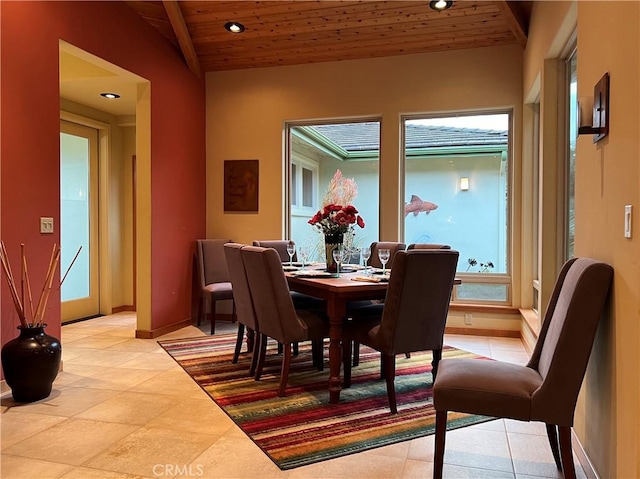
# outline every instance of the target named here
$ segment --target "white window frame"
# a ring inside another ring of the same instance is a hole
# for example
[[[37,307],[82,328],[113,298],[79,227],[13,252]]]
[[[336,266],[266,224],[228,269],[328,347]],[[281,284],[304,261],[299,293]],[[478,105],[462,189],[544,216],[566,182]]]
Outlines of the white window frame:
[[[291,166],[295,165],[297,173],[295,178],[291,175],[292,188],[291,189],[291,194],[293,197],[293,182],[296,181],[296,198],[291,197],[291,216],[300,216],[311,217],[315,214],[319,207],[319,162],[302,155],[297,155],[291,158]],[[311,206],[302,206],[303,194],[303,180],[302,169],[304,168],[312,172],[312,193],[311,197],[313,202]]]

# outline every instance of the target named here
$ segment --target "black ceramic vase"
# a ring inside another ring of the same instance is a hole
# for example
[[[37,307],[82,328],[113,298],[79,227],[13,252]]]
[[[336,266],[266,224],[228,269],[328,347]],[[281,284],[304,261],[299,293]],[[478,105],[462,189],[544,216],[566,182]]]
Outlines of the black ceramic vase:
[[[11,387],[14,400],[18,402],[34,402],[50,396],[53,382],[58,373],[61,359],[61,346],[60,341],[44,332],[44,326],[36,327],[25,327],[19,326],[20,335],[3,346],[1,351],[2,365],[6,382]]]
[[[326,266],[327,266],[326,271],[333,273],[337,273],[337,265],[333,258],[333,251],[341,245],[343,244],[344,238],[344,233],[334,233],[332,234],[325,234],[325,244]]]

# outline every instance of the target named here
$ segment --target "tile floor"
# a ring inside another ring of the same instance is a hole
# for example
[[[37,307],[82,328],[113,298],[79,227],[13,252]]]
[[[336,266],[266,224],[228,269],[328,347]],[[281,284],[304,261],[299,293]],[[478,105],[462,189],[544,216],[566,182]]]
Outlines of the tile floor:
[[[64,371],[57,376],[51,397],[33,404],[15,404],[9,391],[2,391],[1,412],[1,456],[0,475],[3,479],[76,478],[241,478],[322,479],[327,478],[354,479],[431,478],[434,441],[431,436],[287,471],[280,471],[157,344],[157,340],[134,339],[135,314],[121,313],[63,326],[62,333]],[[525,479],[563,477],[555,468],[543,424],[498,420],[447,433],[445,478],[512,478]],[[445,343],[501,360],[524,363],[528,357],[520,341],[515,339],[447,335]],[[157,339],[205,335],[208,323],[201,328],[188,327]],[[235,330],[235,325],[219,322],[218,332]],[[585,476],[577,463],[579,478]]]

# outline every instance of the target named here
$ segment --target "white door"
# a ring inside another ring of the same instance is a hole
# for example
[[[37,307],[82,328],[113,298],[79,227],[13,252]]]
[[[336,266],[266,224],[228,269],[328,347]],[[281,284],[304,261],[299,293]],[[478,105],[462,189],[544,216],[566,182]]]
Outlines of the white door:
[[[61,290],[62,323],[99,315],[99,293],[98,208],[98,130],[72,123],[61,121],[60,132],[60,181],[61,215],[60,223],[61,253],[60,269],[63,276],[80,248],[81,250],[63,282]]]

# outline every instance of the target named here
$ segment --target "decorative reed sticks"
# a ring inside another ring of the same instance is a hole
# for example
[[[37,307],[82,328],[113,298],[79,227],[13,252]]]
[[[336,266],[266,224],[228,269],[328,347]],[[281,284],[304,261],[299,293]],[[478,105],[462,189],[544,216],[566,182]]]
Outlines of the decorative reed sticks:
[[[44,326],[44,318],[51,289],[53,282],[53,278],[60,259],[60,248],[54,244],[42,289],[34,312],[32,293],[29,279],[25,249],[25,245],[21,243],[20,280],[20,292],[16,286],[16,281],[13,274],[4,242],[0,241],[0,258],[5,276],[20,323],[23,328],[32,327],[40,327]],[[58,288],[61,286],[69,271],[80,253],[82,247],[81,245],[66,271]],[[29,303],[29,315],[27,315],[25,302],[27,299]],[[26,287],[27,298],[25,298],[25,289]]]

